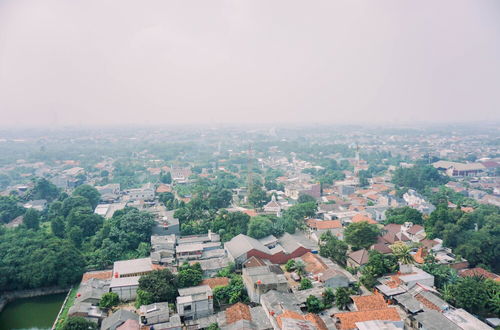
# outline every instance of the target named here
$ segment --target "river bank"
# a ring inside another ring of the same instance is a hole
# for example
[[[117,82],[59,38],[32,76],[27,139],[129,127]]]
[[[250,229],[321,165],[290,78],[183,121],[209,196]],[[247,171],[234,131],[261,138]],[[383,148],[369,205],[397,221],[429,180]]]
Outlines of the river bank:
[[[17,299],[8,303],[0,314],[0,330],[24,329],[41,330],[50,330],[58,313],[66,295],[65,293],[60,293],[58,294],[54,294],[31,297]]]
[[[70,287],[63,288],[59,287],[49,287],[47,288],[43,288],[27,290],[21,290],[15,291],[5,292],[0,295],[0,314],[7,304],[15,300],[25,298],[30,298],[55,294],[66,293],[72,288]]]

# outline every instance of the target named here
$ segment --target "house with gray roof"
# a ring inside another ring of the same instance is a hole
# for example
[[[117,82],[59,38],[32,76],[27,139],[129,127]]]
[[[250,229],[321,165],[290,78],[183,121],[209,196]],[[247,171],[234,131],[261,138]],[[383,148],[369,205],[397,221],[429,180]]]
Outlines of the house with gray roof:
[[[278,264],[286,263],[290,259],[297,258],[310,251],[310,250],[300,243],[289,234],[285,233],[273,247],[268,247],[259,240],[253,238],[243,234],[238,235],[223,245],[228,255],[230,261],[235,263],[237,266],[241,266],[246,260],[253,256],[263,259],[269,260],[271,263]]]
[[[135,314],[135,313],[128,310],[123,309],[119,309],[109,316],[103,320],[101,326],[101,330],[115,330],[122,325],[128,320],[133,320],[139,322],[139,315]]]

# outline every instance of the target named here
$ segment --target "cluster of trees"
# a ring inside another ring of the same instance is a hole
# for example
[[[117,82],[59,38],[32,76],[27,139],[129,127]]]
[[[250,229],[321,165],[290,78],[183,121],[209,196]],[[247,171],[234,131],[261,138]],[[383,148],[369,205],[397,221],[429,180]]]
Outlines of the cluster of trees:
[[[154,223],[154,217],[152,214],[138,210],[134,208],[127,208],[115,212],[111,219],[107,220],[94,236],[87,240],[82,246],[85,252],[87,263],[90,268],[103,268],[117,260],[130,259],[148,256],[150,251],[149,241]]]
[[[178,275],[173,275],[169,269],[157,270],[143,276],[139,280],[139,286],[137,293],[136,306],[160,302],[167,302],[174,303],[177,296],[178,289],[181,288],[196,286],[202,281],[203,273],[199,262],[192,265],[185,263],[179,267]],[[241,278],[233,274],[231,268],[226,271],[231,273],[232,278],[228,287],[221,287],[217,295],[214,289],[214,296],[219,302],[233,300],[239,301],[236,297],[243,299],[246,294]]]
[[[360,282],[366,287],[370,289],[374,287],[378,278],[388,273],[396,273],[399,269],[398,259],[395,255],[389,254],[390,255],[385,255],[375,250],[371,250],[369,253],[369,260],[367,264],[362,268],[361,273]]]
[[[93,212],[100,199],[97,189],[87,185],[82,185],[76,188],[71,196],[59,192],[52,184],[44,179],[37,180],[29,197],[53,199],[47,211],[41,212],[31,209],[25,210],[17,205],[18,199],[12,196],[0,198],[0,209],[7,220],[24,212],[24,224],[17,228],[0,231],[0,270],[3,275],[0,280],[0,290],[33,288],[56,285],[65,286],[78,281],[85,269],[105,268],[117,260],[149,256],[149,242],[154,219],[153,215],[133,208],[127,208],[116,212],[112,218],[105,222],[103,218]],[[55,195],[56,190],[59,195]]]
[[[477,209],[470,213],[463,212],[458,208],[449,208],[447,204],[440,204],[425,222],[425,229],[428,237],[433,238],[438,237],[443,239],[444,245],[453,249],[454,253],[466,259],[471,266],[479,266],[491,270],[496,273],[500,272],[500,251],[497,246],[500,246],[500,208],[492,205],[480,205]]]
[[[52,286],[65,287],[80,280],[84,271],[85,261],[80,251],[67,240],[61,239],[40,230],[36,231],[23,228],[18,228],[14,230],[9,230],[0,235],[0,287],[0,291],[16,290]]]
[[[215,305],[219,307],[230,304],[234,304],[240,302],[248,303],[249,299],[241,276],[235,274],[231,274],[231,278],[229,284],[226,286],[221,286],[214,288],[213,292]]]
[[[15,196],[0,196],[0,223],[7,223],[11,221],[17,217],[24,214],[25,208],[19,205],[19,199]]]
[[[340,240],[336,237],[329,231],[327,231],[321,235],[320,240],[320,255],[323,257],[329,258],[336,263],[344,266],[346,265],[348,246],[344,241]]]
[[[232,199],[232,194],[231,190],[235,184],[228,175],[222,175],[211,181],[204,178],[198,178],[196,182],[189,190],[193,197],[188,203],[182,204],[178,204],[179,208],[175,211],[175,217],[179,219],[181,226],[181,233],[184,235],[190,235],[204,233],[210,228],[210,224],[214,219],[219,209],[228,207]]]
[[[315,296],[311,295],[307,298],[306,303],[306,307],[308,312],[313,313],[318,313],[325,309],[332,308],[330,307],[337,306],[341,310],[345,310],[351,302],[350,294],[356,294],[355,290],[349,288],[345,288],[341,287],[336,289],[335,292],[330,288],[326,288],[322,294],[321,300]]]
[[[423,216],[421,212],[413,208],[406,206],[402,207],[388,209],[385,214],[386,216],[385,224],[391,224],[389,223],[399,224],[403,224],[406,222],[411,222],[415,224],[423,225]]]
[[[416,190],[420,192],[424,192],[425,188],[439,186],[447,183],[449,179],[445,176],[438,172],[439,171],[432,166],[426,165],[416,165],[410,168],[405,168],[399,167],[394,173],[392,179],[393,183],[400,189],[405,189],[411,188]]]
[[[160,270],[156,270],[142,276],[139,280],[139,286],[137,291],[136,306],[137,307],[150,304],[157,302],[167,302],[174,303],[177,296],[178,283],[177,278],[169,269],[164,269]]]
[[[443,298],[454,306],[459,308],[463,308],[473,314],[480,315],[484,317],[497,317],[500,312],[500,284],[496,281],[479,276],[473,276],[471,277],[460,277],[453,283],[446,285],[443,289]]]
[[[375,224],[371,224],[365,221],[356,223],[352,223],[348,225],[344,232],[344,241],[351,246],[352,250],[358,250],[363,248],[367,249],[377,241],[377,238],[380,234],[380,229]]]

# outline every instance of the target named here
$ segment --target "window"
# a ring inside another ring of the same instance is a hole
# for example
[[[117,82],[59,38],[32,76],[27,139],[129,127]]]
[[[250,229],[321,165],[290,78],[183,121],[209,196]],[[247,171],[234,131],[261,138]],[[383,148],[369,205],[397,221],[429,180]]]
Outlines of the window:
[[[192,306],[191,305],[188,305],[184,306],[184,311],[191,311]]]

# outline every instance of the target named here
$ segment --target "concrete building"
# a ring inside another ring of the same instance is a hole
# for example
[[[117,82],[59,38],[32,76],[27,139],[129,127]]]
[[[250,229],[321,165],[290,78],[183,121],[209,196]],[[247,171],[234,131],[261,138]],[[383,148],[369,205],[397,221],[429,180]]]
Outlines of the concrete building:
[[[323,283],[325,287],[334,288],[344,287],[348,287],[350,283],[350,282],[349,278],[342,273],[338,271],[331,268],[330,268],[320,273],[318,277],[319,281]]]
[[[281,292],[289,292],[288,282],[280,267],[276,265],[264,265],[266,266],[247,267],[243,268],[242,273],[243,281],[251,301],[258,303],[260,300],[261,295],[269,291],[274,290]]]
[[[113,274],[110,285],[110,292],[114,292],[117,293],[121,300],[127,301],[136,299],[139,282],[139,278],[143,275],[147,274],[154,270],[150,257],[147,258],[134,259],[132,260],[118,261],[114,263]]]
[[[270,248],[265,245],[260,241],[243,234],[238,235],[230,241],[225,243],[224,247],[227,252],[229,260],[239,266],[240,266],[248,259],[253,256],[270,261],[271,263],[280,264],[286,263],[290,259],[299,257],[312,250],[305,247],[289,234],[285,233],[278,241],[274,247]]]
[[[210,286],[206,285],[199,286],[180,289],[178,289],[179,295],[176,300],[177,312],[182,320],[192,320],[214,314],[213,303],[213,295]]]

